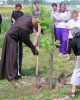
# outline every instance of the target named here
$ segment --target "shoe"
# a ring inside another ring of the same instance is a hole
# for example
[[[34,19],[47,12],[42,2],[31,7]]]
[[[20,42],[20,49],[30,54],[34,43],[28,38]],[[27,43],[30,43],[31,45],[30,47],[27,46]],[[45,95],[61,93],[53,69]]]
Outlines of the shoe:
[[[70,92],[69,96],[68,94],[69,98],[76,98],[76,92]]]
[[[67,54],[59,53],[58,56],[67,56]]]
[[[63,56],[67,56],[67,54],[63,54]]]
[[[58,56],[63,56],[63,53],[59,53]]]
[[[70,57],[67,57],[67,60],[70,60]]]

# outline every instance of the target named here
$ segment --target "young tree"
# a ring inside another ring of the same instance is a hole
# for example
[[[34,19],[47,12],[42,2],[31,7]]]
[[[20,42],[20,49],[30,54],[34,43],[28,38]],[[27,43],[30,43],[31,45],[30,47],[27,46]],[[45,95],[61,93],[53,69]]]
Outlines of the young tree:
[[[54,43],[54,35],[52,32],[51,38],[47,37],[43,38],[42,39],[40,43],[41,43],[42,49],[43,47],[46,53],[47,51],[50,55],[50,59],[49,60],[50,64],[49,62],[50,70],[50,89],[52,89],[53,83],[53,60],[54,58],[53,57],[54,51],[53,51],[57,44],[57,47],[59,45],[59,41],[57,39]],[[49,29],[49,26],[51,28],[52,27],[51,22],[52,21],[51,18],[45,18],[47,17],[43,18],[43,20],[41,21],[38,20],[38,21],[43,29],[44,30]]]

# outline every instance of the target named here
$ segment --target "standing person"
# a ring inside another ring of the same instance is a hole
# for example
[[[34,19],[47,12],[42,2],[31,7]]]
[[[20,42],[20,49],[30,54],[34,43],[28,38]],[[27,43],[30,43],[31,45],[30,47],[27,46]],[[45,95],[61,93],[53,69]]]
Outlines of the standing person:
[[[42,19],[40,7],[39,1],[35,1],[34,4],[35,8],[33,9],[32,14],[33,16],[37,16],[35,17],[40,19],[41,21]]]
[[[14,24],[17,19],[23,15],[25,14],[20,10],[22,9],[22,5],[19,3],[18,2],[15,6],[15,9],[17,10],[13,10],[11,17],[11,20],[13,24]]]
[[[33,20],[34,18],[28,15],[23,15],[22,17],[18,18],[12,27],[10,28],[5,37],[3,46],[2,50],[2,54],[0,64],[0,77],[8,79],[8,80],[13,82],[17,84],[18,74],[18,65],[17,61],[18,57],[17,55],[18,49],[18,41],[25,43],[29,48],[31,48],[32,51],[34,55],[36,55],[39,53],[37,52],[35,47],[31,41],[29,36],[31,32],[32,34],[33,32],[33,27],[34,27],[38,24],[34,21],[36,20]]]
[[[1,33],[1,29],[2,17],[0,13],[0,15],[0,35]]]
[[[65,56],[67,52],[67,44],[68,34],[68,30],[65,25],[66,25],[66,24],[70,18],[71,16],[70,10],[69,12],[66,8],[66,4],[63,2],[60,3],[60,7],[59,11],[58,16],[55,17],[56,22],[57,20],[56,31],[57,37],[60,42],[59,51],[59,53],[60,51],[59,56],[63,56],[61,55]]]
[[[79,27],[75,27],[73,28],[72,29],[72,33],[73,37],[72,41],[71,46],[73,50],[75,55],[77,56],[77,60],[76,61],[75,66],[71,79],[70,83],[72,86],[71,93],[70,91],[69,97],[71,98],[75,98],[76,96],[76,86],[80,86],[80,28]]]
[[[70,58],[71,50],[71,42],[73,37],[71,33],[72,28],[75,27],[80,27],[80,20],[78,18],[78,12],[75,10],[73,10],[72,15],[72,19],[69,20],[66,26],[69,31],[69,33],[68,38],[69,38],[68,42],[67,55],[67,60],[70,60],[71,56]],[[75,58],[76,60],[76,55]]]
[[[53,18],[53,26],[52,33],[53,31],[55,38],[55,42],[57,39],[56,33],[56,29],[57,21],[55,20],[55,16],[59,15],[58,14],[57,4],[56,3],[52,3],[53,12],[52,10],[51,15],[52,20]]]
[[[18,18],[24,15],[24,13],[20,10],[22,9],[22,5],[20,3],[16,3],[15,8],[17,10],[13,10],[11,17],[12,25],[13,25]],[[18,41],[18,70],[19,68],[18,72],[18,76],[21,77],[22,76],[21,72],[22,60],[22,42]]]
[[[40,33],[43,33],[43,29],[42,31],[41,27],[39,23],[36,27],[34,27],[33,31],[34,29],[34,39],[33,43],[35,46],[36,47],[40,46],[39,45],[39,41]],[[40,7],[39,1],[35,1],[34,3],[35,7],[32,12],[32,15],[39,19],[40,20],[42,20],[41,12]]]

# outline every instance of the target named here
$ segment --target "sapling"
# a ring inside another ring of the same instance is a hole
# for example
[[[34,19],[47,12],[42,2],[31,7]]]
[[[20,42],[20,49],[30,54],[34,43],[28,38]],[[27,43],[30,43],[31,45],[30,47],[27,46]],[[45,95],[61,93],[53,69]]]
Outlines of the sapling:
[[[49,53],[50,55],[50,61],[49,59],[50,63],[49,62],[50,65],[50,89],[52,89],[53,83],[53,76],[52,78],[53,72],[53,58],[54,48],[56,48],[56,46],[59,46],[59,41],[58,40],[54,41],[54,35],[53,32],[51,38],[47,37],[44,37],[42,38],[40,43],[41,43],[42,48],[44,48],[44,51]],[[45,30],[49,28],[49,27],[53,27],[51,25],[51,20],[52,22],[51,18],[46,18],[42,20],[36,19],[37,22],[40,23],[42,29]]]
[[[56,46],[59,46],[59,41],[58,40],[54,41],[54,37],[51,41],[51,38],[47,37],[43,37],[45,38],[42,38],[40,44],[41,42],[41,46],[45,52],[48,52],[50,56],[49,62],[50,68],[50,89],[52,89],[53,83],[53,76],[52,78],[53,72],[53,58],[54,48],[55,50]],[[53,35],[53,34],[52,33],[52,35]]]
[[[50,55],[50,61],[49,59],[50,63],[49,62],[50,66],[50,89],[52,89],[52,87],[53,83],[52,85],[53,77],[52,79],[53,71],[53,58],[54,48],[56,48],[56,46],[59,46],[59,41],[58,40],[54,41],[54,35],[52,32],[51,38],[47,37],[43,37],[40,42],[40,43],[42,47],[43,49],[44,47],[44,51],[49,53]],[[42,20],[37,19],[39,18],[35,19],[40,25],[44,32],[46,31],[44,30],[51,29],[49,30],[51,33],[52,27],[52,22],[53,22],[49,15],[51,15],[47,13],[49,12],[45,12],[47,11],[42,7],[41,8]],[[45,32],[44,34],[46,34]]]

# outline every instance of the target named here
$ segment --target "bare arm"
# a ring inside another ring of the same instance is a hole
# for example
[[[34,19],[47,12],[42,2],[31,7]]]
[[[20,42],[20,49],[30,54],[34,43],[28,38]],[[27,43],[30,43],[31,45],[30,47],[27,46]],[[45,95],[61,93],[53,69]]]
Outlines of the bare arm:
[[[12,17],[12,22],[15,23],[15,19],[13,18]]]

